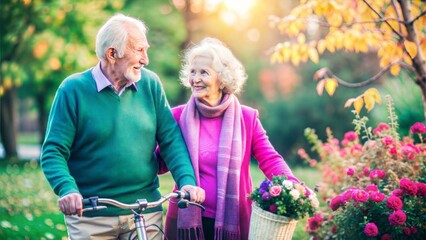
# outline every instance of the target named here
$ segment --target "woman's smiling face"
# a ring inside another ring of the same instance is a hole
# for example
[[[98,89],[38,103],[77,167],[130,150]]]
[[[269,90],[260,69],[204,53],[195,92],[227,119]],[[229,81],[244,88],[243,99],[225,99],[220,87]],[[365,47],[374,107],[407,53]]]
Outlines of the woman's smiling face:
[[[190,73],[189,77],[193,96],[197,98],[202,102],[210,106],[216,106],[220,103],[222,96],[222,91],[220,87],[221,84],[218,78],[218,74],[212,67],[212,59],[207,57],[197,56],[192,60],[190,68]]]

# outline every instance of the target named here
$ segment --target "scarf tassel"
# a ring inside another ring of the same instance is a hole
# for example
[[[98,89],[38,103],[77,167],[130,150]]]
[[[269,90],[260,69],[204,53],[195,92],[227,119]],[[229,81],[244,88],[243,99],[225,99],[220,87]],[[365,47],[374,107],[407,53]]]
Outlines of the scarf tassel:
[[[179,240],[205,240],[203,230],[201,226],[198,227],[186,228],[185,229],[179,228],[177,233],[178,237]]]
[[[221,228],[216,228],[215,231],[215,240],[240,240],[240,236],[239,231],[237,232],[231,232],[224,230]]]

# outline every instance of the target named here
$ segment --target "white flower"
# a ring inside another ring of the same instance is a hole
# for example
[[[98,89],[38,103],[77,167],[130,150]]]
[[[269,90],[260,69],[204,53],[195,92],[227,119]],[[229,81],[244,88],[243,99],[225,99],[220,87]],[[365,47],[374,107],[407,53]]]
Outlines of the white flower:
[[[300,194],[300,192],[298,190],[294,189],[290,191],[290,195],[292,195],[293,199],[297,200],[299,198]]]
[[[318,208],[319,206],[319,202],[316,196],[317,195],[312,194],[309,196],[309,200],[311,201],[311,206],[315,208]]]
[[[285,188],[289,190],[293,189],[293,182],[292,182],[288,180],[283,180],[282,184]]]

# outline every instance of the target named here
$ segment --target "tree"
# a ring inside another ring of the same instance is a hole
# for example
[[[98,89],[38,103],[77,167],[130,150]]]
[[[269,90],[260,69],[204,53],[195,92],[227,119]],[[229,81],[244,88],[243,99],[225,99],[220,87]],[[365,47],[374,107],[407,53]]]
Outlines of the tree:
[[[87,0],[75,2],[70,0],[62,1],[26,1],[2,0],[0,23],[2,27],[1,48],[1,73],[2,79],[0,83],[1,119],[1,137],[5,150],[6,158],[17,157],[16,144],[17,132],[16,91],[19,87],[25,96],[35,99],[39,115],[39,127],[41,139],[42,141],[46,126],[48,109],[55,90],[62,80],[71,73],[85,68],[96,62],[96,58],[90,45],[93,41],[99,22],[107,18],[110,10],[120,9],[123,5],[122,1],[91,1]]]
[[[394,76],[398,76],[404,71],[420,88],[423,95],[424,112],[426,116],[426,9],[424,1],[416,0],[330,0],[319,1],[313,0],[302,0],[299,5],[292,9],[289,15],[283,18],[272,17],[271,22],[282,33],[287,35],[289,39],[276,45],[271,56],[271,62],[290,62],[296,65],[310,60],[315,63],[319,63],[319,57],[327,51],[335,54],[339,51],[349,52],[354,54],[375,52],[379,60],[380,70],[373,76],[360,82],[351,82],[346,79],[341,79],[329,68],[322,68],[315,73],[314,78],[317,82],[317,92],[321,95],[324,89],[332,96],[339,84],[348,87],[360,87],[377,81],[388,73]],[[380,96],[375,88],[370,88],[364,94],[348,100],[346,106],[354,105],[355,109],[359,112],[363,106],[370,111],[374,106],[375,102],[380,102]],[[321,31],[316,30],[321,27]]]

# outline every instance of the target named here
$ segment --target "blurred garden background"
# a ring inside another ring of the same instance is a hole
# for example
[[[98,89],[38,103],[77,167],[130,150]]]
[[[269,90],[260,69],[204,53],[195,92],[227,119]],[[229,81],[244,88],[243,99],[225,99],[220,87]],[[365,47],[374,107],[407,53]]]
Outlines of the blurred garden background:
[[[369,47],[368,51],[355,48],[350,52],[344,47],[331,47],[331,40],[327,40],[322,50],[310,51],[309,43],[330,32],[330,26],[323,26],[318,19],[304,19],[309,25],[287,24],[291,19],[286,17],[306,1],[284,0],[69,0],[52,1],[32,0],[0,0],[1,45],[0,105],[1,109],[0,180],[0,239],[59,239],[66,236],[62,216],[57,209],[56,198],[50,190],[38,165],[38,150],[43,139],[50,106],[56,90],[63,79],[72,73],[82,71],[95,65],[97,61],[94,49],[97,30],[112,14],[121,13],[143,19],[149,28],[147,36],[151,46],[149,50],[150,63],[147,68],[157,73],[161,79],[171,106],[185,103],[191,93],[177,82],[182,50],[208,36],[219,38],[226,43],[245,66],[248,74],[248,80],[239,98],[241,103],[257,108],[262,122],[272,143],[295,171],[296,175],[312,188],[321,180],[320,173],[312,169],[298,155],[298,149],[311,149],[304,133],[306,128],[315,129],[320,139],[327,138],[325,128],[330,127],[335,137],[342,140],[344,133],[354,129],[352,107],[344,108],[348,99],[356,98],[369,88],[373,87],[379,90],[380,94],[392,96],[399,123],[399,133],[406,136],[412,123],[425,121],[423,92],[426,88],[414,83],[417,75],[394,68],[389,71],[378,53],[382,46]],[[334,71],[328,78],[339,78],[353,84],[370,79],[380,73],[380,77],[369,84],[358,88],[347,87],[343,84],[331,94],[319,94],[318,81],[314,80],[314,76],[325,77],[317,72],[325,67]],[[371,111],[361,108],[360,115],[367,115],[372,125],[387,121],[388,117],[385,105],[376,105]],[[286,62],[285,47],[293,43],[306,44],[305,54],[295,55]],[[424,24],[416,44],[416,56],[425,52],[426,44]],[[347,10],[339,6],[343,1],[328,1],[323,11],[336,11],[336,16]],[[426,25],[424,1],[418,1],[414,12]],[[297,229],[295,239],[308,239],[302,220]],[[413,54],[413,46],[400,41],[401,51]],[[254,170],[254,184],[257,185],[264,178]],[[384,9],[393,1],[378,1]],[[168,182],[161,191],[165,193],[170,190]],[[423,79],[425,83],[425,64],[423,59]],[[352,4],[369,2],[353,0]],[[284,34],[290,29],[294,35]],[[276,52],[283,54],[277,57]]]

